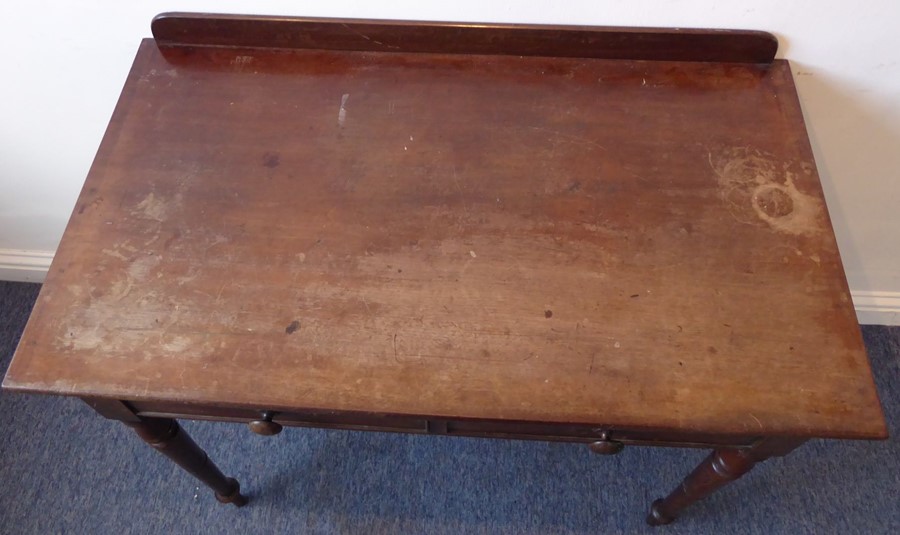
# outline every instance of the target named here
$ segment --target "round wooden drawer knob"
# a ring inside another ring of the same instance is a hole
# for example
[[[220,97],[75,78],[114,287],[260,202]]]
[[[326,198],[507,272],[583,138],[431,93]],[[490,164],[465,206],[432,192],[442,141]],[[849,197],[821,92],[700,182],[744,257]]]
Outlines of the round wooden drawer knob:
[[[608,439],[607,433],[602,433],[599,440],[590,444],[590,449],[595,453],[603,455],[613,455],[622,451],[624,447],[624,443]]]
[[[255,433],[266,436],[276,435],[282,431],[283,426],[271,420],[275,414],[269,411],[262,412],[262,418],[258,420],[254,420],[248,423],[251,430]]]

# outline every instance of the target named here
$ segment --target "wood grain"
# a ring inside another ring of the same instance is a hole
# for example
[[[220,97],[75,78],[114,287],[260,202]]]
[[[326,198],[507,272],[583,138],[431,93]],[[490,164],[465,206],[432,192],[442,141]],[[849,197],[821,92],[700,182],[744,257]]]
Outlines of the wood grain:
[[[14,390],[149,402],[192,403],[284,412],[321,409],[453,419],[564,423],[705,433],[884,438],[885,429],[787,62],[771,64],[609,61],[596,59],[163,46],[146,39],[139,53],[3,386]]]
[[[185,13],[163,13],[154,18],[151,26],[156,42],[165,45],[247,47],[428,53],[491,54],[609,59],[771,63],[779,46],[776,37],[767,32],[746,30],[604,27],[468,23],[310,18]]]

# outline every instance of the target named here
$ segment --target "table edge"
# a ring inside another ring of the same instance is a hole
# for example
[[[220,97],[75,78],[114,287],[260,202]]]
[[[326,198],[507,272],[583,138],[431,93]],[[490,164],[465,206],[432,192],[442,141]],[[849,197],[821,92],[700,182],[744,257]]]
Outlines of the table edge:
[[[378,416],[428,420],[445,420],[487,423],[499,423],[544,424],[554,426],[576,426],[646,432],[690,434],[701,436],[726,436],[744,438],[777,437],[861,440],[884,440],[889,438],[886,422],[882,420],[865,431],[853,431],[839,432],[810,429],[784,429],[756,430],[752,433],[739,428],[696,428],[690,429],[667,426],[636,425],[625,422],[594,422],[582,421],[489,417],[443,414],[433,414],[406,412],[333,408],[306,406],[287,406],[275,404],[255,404],[220,402],[155,397],[117,396],[91,391],[57,391],[17,382],[7,377],[2,382],[2,390],[17,394],[35,394],[133,404],[151,408],[156,405],[187,407],[192,407],[198,410],[272,411],[286,413],[324,412],[346,415]],[[164,411],[170,416],[185,416],[177,411]]]

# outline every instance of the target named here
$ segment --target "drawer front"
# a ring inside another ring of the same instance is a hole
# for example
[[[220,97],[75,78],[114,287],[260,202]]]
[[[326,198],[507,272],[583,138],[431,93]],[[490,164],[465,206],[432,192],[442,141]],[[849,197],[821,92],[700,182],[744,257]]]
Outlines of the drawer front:
[[[286,411],[232,407],[215,407],[165,402],[128,402],[129,406],[140,416],[209,420],[247,423],[259,420],[265,413],[273,422],[287,426],[448,435],[494,438],[580,442],[590,443],[599,440],[612,440],[626,444],[691,447],[744,447],[750,445],[760,437],[709,434],[662,430],[622,429],[617,427],[554,423],[434,418],[425,416],[318,410]]]

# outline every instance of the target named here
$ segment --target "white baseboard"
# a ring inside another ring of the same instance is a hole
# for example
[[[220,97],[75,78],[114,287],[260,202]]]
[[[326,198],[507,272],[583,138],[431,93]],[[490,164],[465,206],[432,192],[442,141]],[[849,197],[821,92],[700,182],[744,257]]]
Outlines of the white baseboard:
[[[20,282],[43,282],[54,255],[54,251],[43,251],[8,249],[0,249],[0,280]]]
[[[53,251],[44,251],[0,249],[0,280],[23,282],[43,282],[54,255]],[[874,291],[850,291],[859,322],[863,324],[892,325],[900,325],[900,292]]]
[[[863,324],[896,325],[900,325],[900,292],[856,291],[850,291],[859,322]]]

